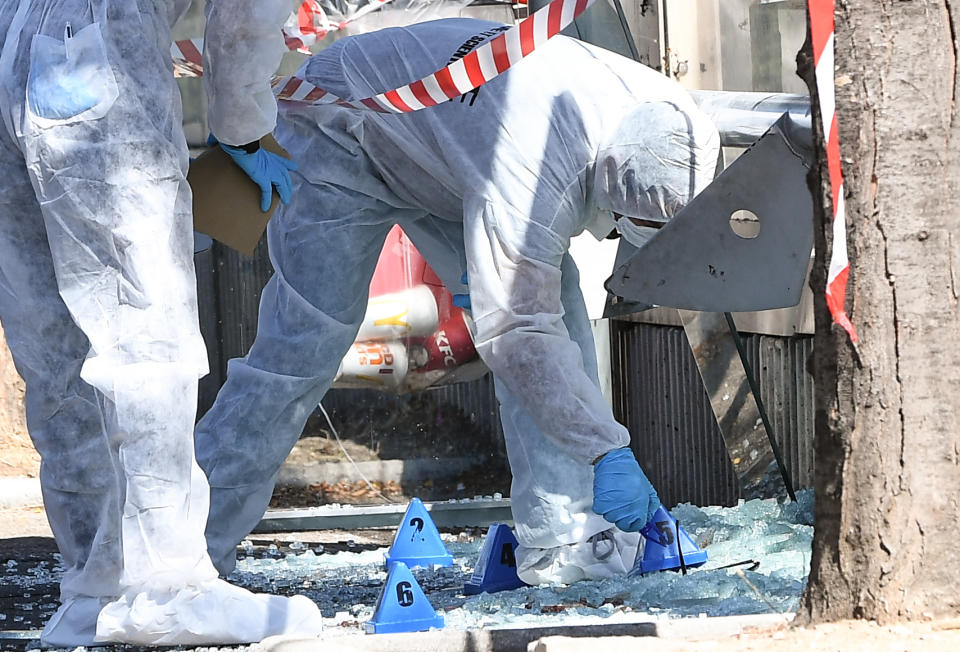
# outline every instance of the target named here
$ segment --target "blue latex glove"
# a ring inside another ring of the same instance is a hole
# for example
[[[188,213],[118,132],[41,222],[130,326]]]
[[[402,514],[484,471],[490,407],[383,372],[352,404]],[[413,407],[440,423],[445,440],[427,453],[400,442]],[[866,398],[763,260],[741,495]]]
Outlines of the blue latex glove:
[[[272,191],[275,186],[282,203],[288,204],[292,196],[292,182],[290,178],[289,171],[298,169],[296,163],[261,147],[251,154],[241,147],[235,147],[219,143],[220,146],[234,161],[261,189],[261,210],[266,213],[269,209],[272,201]]]
[[[593,510],[622,530],[628,532],[639,532],[651,519],[661,504],[654,488],[641,469],[630,448],[622,448],[608,452],[594,464],[594,495]]]
[[[461,308],[467,311],[471,311],[470,294],[453,294],[452,301],[453,305]],[[461,278],[461,284],[468,284],[468,277],[466,272],[464,272]]]

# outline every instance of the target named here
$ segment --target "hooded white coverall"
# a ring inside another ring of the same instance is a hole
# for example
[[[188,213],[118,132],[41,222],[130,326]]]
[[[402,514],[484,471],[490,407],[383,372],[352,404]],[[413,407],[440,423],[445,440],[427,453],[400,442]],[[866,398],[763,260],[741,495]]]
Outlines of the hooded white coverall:
[[[320,627],[320,613],[309,599],[255,595],[219,580],[206,552],[203,530],[208,508],[208,486],[195,461],[192,437],[198,378],[207,372],[206,352],[199,332],[192,248],[191,194],[185,179],[189,158],[182,130],[180,96],[172,75],[170,27],[188,7],[189,0],[5,0],[0,6],[0,320],[17,368],[25,381],[28,430],[41,456],[41,481],[46,511],[64,562],[60,607],[41,636],[47,645],[89,645],[96,640],[151,644],[244,643],[282,632],[315,633]],[[284,50],[280,27],[293,5],[289,0],[208,0],[207,50],[213,131],[224,141],[243,143],[257,139],[274,127],[276,106],[267,83]]]
[[[629,442],[627,430],[616,422],[600,391],[594,347],[574,262],[567,252],[570,238],[587,228],[601,238],[615,228],[611,212],[664,221],[712,179],[719,141],[715,128],[677,84],[643,65],[560,35],[497,78],[461,98],[405,115],[382,114],[336,106],[282,106],[276,136],[298,164],[294,199],[267,226],[274,275],[262,293],[257,337],[246,357],[230,361],[227,381],[197,430],[198,459],[211,483],[211,512],[206,531],[212,559],[222,572],[230,572],[235,545],[254,527],[267,506],[279,468],[332,379],[364,316],[369,285],[384,238],[394,223],[399,224],[447,286],[455,293],[467,292],[460,275],[467,271],[478,352],[495,375],[513,481],[511,497],[518,540],[518,569],[525,582],[568,581],[630,570],[640,535],[614,532],[618,556],[589,539],[614,527],[592,511],[592,460]],[[446,19],[344,39],[309,59],[299,73],[310,82],[346,100],[361,99],[420,79],[503,31],[503,25],[470,19]]]

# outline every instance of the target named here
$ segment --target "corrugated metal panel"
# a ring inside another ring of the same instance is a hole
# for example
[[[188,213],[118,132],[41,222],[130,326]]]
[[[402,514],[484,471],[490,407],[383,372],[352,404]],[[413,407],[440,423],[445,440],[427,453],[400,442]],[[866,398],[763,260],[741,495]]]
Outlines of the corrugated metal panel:
[[[683,331],[676,327],[618,321],[611,323],[615,414],[630,429],[636,451],[665,503],[733,504],[739,495],[739,488]],[[264,242],[251,259],[215,243],[213,249],[196,257],[202,329],[209,348],[211,373],[201,385],[200,414],[209,407],[224,377],[228,359],[245,355],[255,336],[259,294],[271,272]],[[811,377],[805,372],[805,362],[812,350],[812,337],[743,336],[751,365],[758,371],[761,393],[796,487],[812,486],[813,388]],[[491,376],[473,382],[429,390],[431,403],[460,411],[481,431],[490,433],[492,454],[503,453],[502,430]],[[328,410],[366,400],[385,406],[391,401],[409,401],[413,397],[393,397],[363,390],[332,390],[323,401]]]
[[[670,507],[682,501],[703,505],[733,505],[739,497],[739,485],[700,379],[696,364],[682,329],[614,321],[613,326],[615,414],[630,430],[634,450],[664,503]]]
[[[408,406],[420,406],[425,419],[428,415],[435,416],[437,407],[457,413],[467,418],[475,427],[477,432],[489,434],[490,441],[489,456],[506,456],[498,405],[495,396],[492,376],[488,375],[475,381],[429,389],[419,394],[393,395],[366,389],[330,389],[321,402],[334,419],[337,413],[356,414],[357,407],[407,411]]]
[[[194,258],[197,282],[200,329],[205,342],[210,373],[201,379],[199,384],[198,411],[202,415],[212,404],[224,380],[220,364],[219,326],[216,307],[217,297],[214,268],[214,254],[212,248],[196,254]]]
[[[790,476],[796,488],[813,486],[813,435],[814,429],[813,378],[806,370],[806,361],[813,352],[813,337],[775,337],[759,335],[743,335],[749,362],[758,378],[762,400],[766,408],[777,441],[781,447]]]
[[[216,264],[216,282],[218,290],[218,311],[220,322],[221,362],[224,375],[226,370],[226,363],[229,359],[245,355],[255,339],[260,296],[263,288],[273,271],[269,259],[265,236],[251,258],[219,244],[215,244]]]
[[[440,403],[456,407],[469,417],[472,422],[480,428],[489,432],[494,449],[491,453],[500,453],[505,455],[505,447],[499,413],[499,405],[496,398],[492,373],[487,375],[482,378],[471,382],[433,388],[429,392]]]
[[[629,428],[634,449],[665,503],[690,502],[697,504],[733,504],[739,496],[739,486],[682,328],[615,321],[613,327],[615,415]],[[763,400],[795,486],[802,487],[812,486],[813,394],[812,378],[805,372],[805,362],[812,351],[812,338],[743,335],[748,359],[758,376]]]
[[[255,339],[260,294],[272,272],[265,236],[251,257],[245,256],[215,241],[210,249],[195,256],[198,282],[198,299],[201,328],[208,350],[210,375],[202,381],[198,411],[201,416],[209,408],[226,377],[226,365],[229,360],[246,354]]]
[[[272,272],[265,237],[251,257],[242,255],[218,243],[214,243],[212,248],[195,256],[197,271],[201,327],[207,346],[211,372],[201,383],[199,414],[203,414],[209,408],[226,377],[226,365],[229,360],[246,354],[255,339],[260,295]],[[459,411],[481,430],[490,433],[492,446],[491,455],[503,452],[503,436],[491,375],[475,381],[429,390],[430,402]],[[339,390],[330,390],[324,400],[325,408],[331,410],[361,403],[379,407],[397,406],[410,401],[413,397],[396,397],[369,390]]]

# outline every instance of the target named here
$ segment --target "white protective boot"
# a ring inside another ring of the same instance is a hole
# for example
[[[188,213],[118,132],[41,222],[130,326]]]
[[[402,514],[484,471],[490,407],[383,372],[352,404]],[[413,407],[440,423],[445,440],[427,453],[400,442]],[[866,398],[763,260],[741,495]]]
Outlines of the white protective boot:
[[[168,573],[165,584],[140,575],[134,570],[125,572],[127,588],[118,599],[99,598],[67,593],[62,596],[62,605],[46,625],[42,635],[43,645],[61,647],[89,646],[117,642],[144,645],[197,645],[254,643],[273,636],[283,635],[302,638],[319,636],[323,627],[320,609],[307,597],[300,595],[289,597],[254,593],[217,578],[216,572],[203,551],[202,524],[205,520],[207,495],[205,478],[195,462],[192,466],[191,504],[180,528],[182,550],[199,554],[189,573]],[[144,529],[150,524],[141,518],[129,518],[128,539],[133,539],[133,532]],[[141,569],[150,566],[141,562]]]
[[[258,642],[270,636],[284,635],[303,638],[318,636],[321,632],[321,614],[316,604],[302,594],[288,597],[265,594],[256,594],[219,579],[213,579],[196,586],[171,590],[165,595],[155,590],[134,595],[128,594],[104,607],[98,619],[97,636],[99,641],[121,640],[127,643],[146,645],[196,645]]]
[[[43,644],[48,647],[98,646],[114,641],[143,645],[188,645],[252,643],[274,636],[282,635],[296,638],[317,637],[321,632],[321,614],[314,602],[301,595],[287,597],[254,593],[215,578],[196,587],[169,591],[165,596],[155,591],[126,596],[109,603],[100,598],[80,597],[65,600],[48,622],[43,633]]]
[[[47,647],[60,647],[93,646],[98,644],[95,642],[97,617],[107,599],[81,596],[73,598],[61,598],[61,605],[47,623],[42,634],[42,644]]]
[[[626,576],[633,566],[640,544],[641,534],[624,532],[614,527],[589,537],[586,541],[549,548],[531,548],[520,545],[516,550],[517,572],[520,579],[529,585],[554,584],[569,584],[584,580],[598,580],[619,576]]]

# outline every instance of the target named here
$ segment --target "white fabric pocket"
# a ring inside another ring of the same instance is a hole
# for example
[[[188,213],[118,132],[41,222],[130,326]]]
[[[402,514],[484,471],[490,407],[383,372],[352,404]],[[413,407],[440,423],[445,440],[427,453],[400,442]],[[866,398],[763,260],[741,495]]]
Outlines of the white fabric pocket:
[[[30,56],[31,61],[26,94],[29,119],[37,126],[43,128],[100,118],[107,114],[119,96],[119,89],[108,59],[99,24],[91,23],[74,34],[67,24],[63,41],[39,33],[33,37]]]

